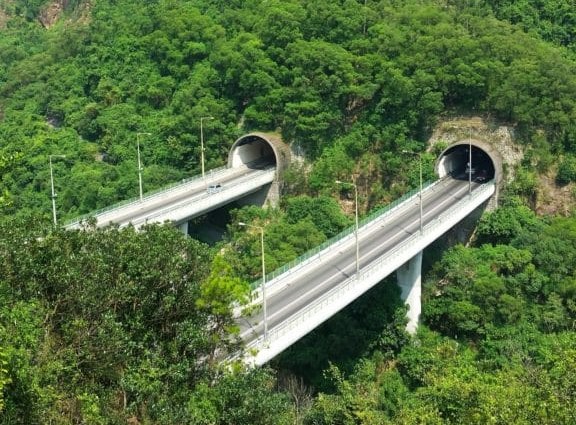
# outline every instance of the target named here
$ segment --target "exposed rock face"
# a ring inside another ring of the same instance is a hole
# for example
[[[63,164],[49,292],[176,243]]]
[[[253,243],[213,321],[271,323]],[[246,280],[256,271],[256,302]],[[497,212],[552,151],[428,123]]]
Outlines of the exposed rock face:
[[[429,142],[430,147],[442,142],[452,145],[472,140],[474,144],[487,151],[492,149],[496,151],[500,161],[502,175],[499,181],[500,189],[514,180],[516,167],[522,160],[524,156],[523,148],[516,138],[514,127],[496,123],[481,117],[456,117],[441,121],[434,130]],[[570,215],[575,204],[576,185],[572,184],[564,186],[558,186],[555,181],[555,170],[552,170],[549,174],[537,176],[537,187],[534,194],[530,200],[532,208],[540,215]]]
[[[491,122],[481,117],[459,117],[441,121],[434,130],[429,142],[430,146],[443,141],[449,145],[472,139],[489,145],[498,153],[502,160],[502,167],[504,174],[501,181],[508,184],[513,179],[515,166],[520,163],[524,155],[520,145],[515,142],[515,135],[514,128],[512,127]]]
[[[38,19],[45,28],[49,28],[57,21],[68,4],[68,0],[56,0],[46,5],[40,13]]]
[[[0,8],[0,29],[2,29],[6,27],[6,24],[8,20],[8,17],[6,13],[3,9]]]
[[[555,176],[544,175],[539,177],[538,189],[535,206],[536,212],[541,215],[556,215],[569,216],[574,212],[576,197],[576,185],[573,183],[562,186],[558,186],[555,180]]]
[[[68,6],[69,0],[53,0],[44,6],[40,12],[37,18],[44,28],[48,28],[56,22],[66,7]],[[5,0],[4,2],[0,2],[0,29],[4,29],[14,13],[14,5],[12,0]]]

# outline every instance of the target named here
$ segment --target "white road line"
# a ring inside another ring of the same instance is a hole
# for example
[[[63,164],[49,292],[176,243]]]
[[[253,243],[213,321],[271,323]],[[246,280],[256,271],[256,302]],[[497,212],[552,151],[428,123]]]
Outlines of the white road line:
[[[342,269],[337,269],[337,272],[330,275],[325,279],[309,291],[306,292],[266,317],[269,322],[277,317],[288,309],[298,304],[305,298],[311,298],[315,300],[314,294],[325,287],[337,277],[341,278],[342,275],[346,276],[348,269],[353,269],[346,279],[354,274],[355,261],[353,261]],[[370,257],[375,251],[381,251],[383,246],[403,233],[410,233],[406,229],[419,223],[420,218],[418,215],[415,219],[408,223],[386,239],[386,241],[378,245],[367,252],[363,253],[362,257]],[[444,199],[425,214],[424,217],[434,214],[438,210],[443,208],[447,203],[452,202],[451,198],[459,199],[456,197],[461,192],[468,191],[468,187],[463,186],[458,188],[456,193],[449,196]],[[256,333],[256,328],[263,327],[262,318],[256,324],[252,324],[247,318],[245,320],[250,324],[251,328],[239,335],[243,338],[251,333]],[[275,327],[280,325],[298,312],[296,312],[279,323]],[[328,272],[334,269],[333,266],[325,270]],[[342,255],[345,251],[339,250],[338,254]],[[321,291],[321,296],[328,291]],[[367,236],[372,233],[371,231]]]

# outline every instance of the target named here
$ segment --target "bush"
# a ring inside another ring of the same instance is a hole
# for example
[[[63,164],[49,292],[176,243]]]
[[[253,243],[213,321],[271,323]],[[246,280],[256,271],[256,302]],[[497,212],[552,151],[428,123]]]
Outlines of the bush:
[[[559,165],[556,179],[559,184],[566,184],[576,181],[576,156],[570,155],[563,158]]]

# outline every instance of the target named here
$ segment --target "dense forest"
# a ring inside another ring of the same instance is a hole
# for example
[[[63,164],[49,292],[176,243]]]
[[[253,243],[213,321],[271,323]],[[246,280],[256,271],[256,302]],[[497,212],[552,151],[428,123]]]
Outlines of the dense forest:
[[[153,0],[0,0],[0,424],[533,424],[576,424],[576,216],[573,211],[576,175],[576,13],[570,0],[529,1],[455,0]],[[204,122],[207,168],[223,165],[233,140],[251,130],[274,131],[303,153],[304,160],[286,171],[283,198],[278,208],[233,208],[229,223],[248,222],[266,226],[266,263],[272,271],[351,226],[347,195],[334,181],[355,176],[362,216],[396,198],[418,183],[418,160],[401,151],[421,152],[426,179],[432,179],[435,156],[426,143],[435,125],[445,117],[479,115],[512,127],[525,155],[515,172],[516,179],[504,189],[499,210],[484,214],[467,246],[432,246],[426,252],[422,323],[415,337],[404,332],[406,310],[390,277],[266,366],[256,369],[221,363],[222,355],[241,348],[230,306],[248,301],[250,282],[259,277],[259,235],[230,223],[226,240],[212,247],[167,226],[149,226],[141,231],[113,228],[66,231],[52,226],[49,157],[54,154],[53,169],[60,218],[69,219],[138,195],[136,142],[140,132],[145,191],[200,173],[200,117],[215,117]],[[569,191],[564,216],[538,216],[533,209],[543,189],[543,178]]]

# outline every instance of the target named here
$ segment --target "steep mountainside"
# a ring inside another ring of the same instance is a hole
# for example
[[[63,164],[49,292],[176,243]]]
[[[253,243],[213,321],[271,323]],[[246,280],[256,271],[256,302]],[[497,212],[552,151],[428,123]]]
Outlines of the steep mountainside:
[[[573,42],[573,1],[335,0],[0,0],[0,425],[83,424],[179,425],[478,424],[576,424],[576,219],[571,208],[557,208],[559,193],[573,201],[576,178],[576,65]],[[218,357],[238,348],[231,306],[247,301],[249,283],[261,277],[263,259],[271,271],[341,232],[353,223],[353,193],[334,181],[356,181],[361,216],[418,186],[422,164],[425,179],[433,178],[433,164],[444,142],[472,129],[506,152],[508,182],[497,209],[481,217],[470,245],[446,249],[435,244],[425,251],[421,327],[416,337],[405,334],[406,308],[392,279],[382,282],[266,368],[221,367]],[[255,130],[278,132],[301,156],[285,174],[281,208],[242,207],[220,214],[227,225],[227,240],[212,248],[167,226],[150,226],[139,232],[130,227],[65,231],[51,222],[53,199],[62,220],[137,196],[140,171],[146,191],[200,172],[202,156],[208,169],[223,164],[229,147],[240,134]],[[541,218],[535,212],[562,214]]]

